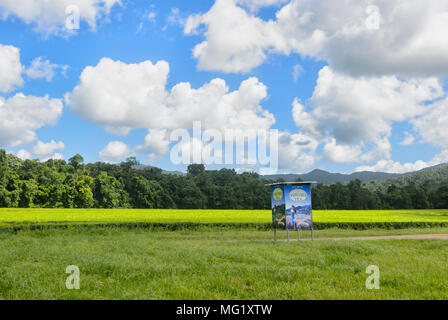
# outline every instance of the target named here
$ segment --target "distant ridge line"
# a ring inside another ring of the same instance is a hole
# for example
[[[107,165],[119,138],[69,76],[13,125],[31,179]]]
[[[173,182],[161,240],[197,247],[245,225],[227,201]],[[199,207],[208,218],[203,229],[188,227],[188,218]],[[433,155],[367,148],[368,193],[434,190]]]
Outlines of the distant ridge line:
[[[343,183],[358,179],[365,183],[373,181],[379,181],[412,176],[416,174],[432,171],[442,170],[448,167],[448,163],[445,163],[415,171],[401,174],[397,173],[373,172],[367,171],[355,172],[350,174],[332,173],[321,169],[317,169],[305,174],[287,174],[265,175],[259,177],[263,179],[277,181],[278,179],[282,179],[286,181],[296,181],[299,179],[306,181],[316,181],[323,184]]]

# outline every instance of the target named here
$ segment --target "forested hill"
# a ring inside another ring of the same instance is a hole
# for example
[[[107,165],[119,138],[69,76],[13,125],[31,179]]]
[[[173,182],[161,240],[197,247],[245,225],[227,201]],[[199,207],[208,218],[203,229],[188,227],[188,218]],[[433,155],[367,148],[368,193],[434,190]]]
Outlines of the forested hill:
[[[51,159],[43,163],[38,160],[23,160],[0,149],[0,207],[78,208],[168,208],[191,209],[270,209],[270,193],[265,184],[276,181],[263,179],[257,173],[246,173],[238,174],[232,169],[225,169],[209,171],[201,164],[190,165],[186,174],[167,174],[158,168],[142,166],[132,157],[119,164],[97,163],[84,164],[82,155],[76,155],[67,161]],[[358,179],[345,183],[319,184],[313,188],[313,209],[405,209],[448,208],[448,180],[446,179],[448,167],[441,166],[437,168],[424,170],[408,177],[399,177],[382,182],[372,181],[365,185]],[[310,178],[306,180],[320,180]],[[419,183],[412,183],[413,179]]]
[[[388,186],[392,185],[401,186],[405,186],[413,183],[418,186],[423,187],[426,189],[432,189],[440,183],[448,183],[448,163],[435,166],[426,168],[419,171],[404,174],[397,177],[373,181],[369,181],[371,182],[366,185],[371,189],[377,189],[379,188],[383,190],[387,189]]]
[[[379,181],[378,185],[386,185],[392,183],[396,183],[403,185],[412,182],[420,184],[427,180],[432,181],[443,181],[439,179],[448,179],[448,163],[426,168],[419,171],[400,174],[377,172],[371,172],[367,171],[357,172],[351,174],[331,173],[323,170],[317,169],[305,174],[287,174],[267,175],[261,176],[261,178],[271,180],[297,181],[299,178],[303,181],[315,181],[324,184],[344,183],[358,179],[365,183],[373,181]]]
[[[402,176],[399,174],[394,174],[375,172],[358,172],[350,174],[332,173],[320,169],[316,169],[306,174],[288,174],[266,175],[260,177],[270,180],[277,180],[279,179],[287,181],[296,181],[300,179],[304,181],[315,181],[319,183],[328,184],[339,183],[337,182],[343,183],[358,179],[364,183],[369,182],[375,180],[380,180]]]

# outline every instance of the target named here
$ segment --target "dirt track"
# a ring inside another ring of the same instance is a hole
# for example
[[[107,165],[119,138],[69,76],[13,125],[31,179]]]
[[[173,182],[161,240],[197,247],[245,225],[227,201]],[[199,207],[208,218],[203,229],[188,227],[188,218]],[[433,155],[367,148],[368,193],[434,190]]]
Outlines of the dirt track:
[[[333,241],[346,240],[380,240],[395,239],[399,239],[397,240],[403,239],[420,240],[429,239],[448,240],[448,234],[417,234],[415,235],[405,235],[383,236],[374,236],[352,237],[330,238],[316,238],[315,241],[330,241],[335,240]],[[310,241],[310,239],[303,239],[306,241]]]

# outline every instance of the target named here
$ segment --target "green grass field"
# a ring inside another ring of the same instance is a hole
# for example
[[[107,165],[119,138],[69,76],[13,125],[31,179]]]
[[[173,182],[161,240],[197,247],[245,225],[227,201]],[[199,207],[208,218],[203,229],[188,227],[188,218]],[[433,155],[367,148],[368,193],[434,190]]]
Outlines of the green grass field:
[[[448,234],[448,227],[419,228],[398,230],[374,229],[360,231],[335,228],[316,231],[316,242],[304,241],[300,242],[272,241],[272,231],[252,229],[250,224],[269,224],[272,218],[269,211],[194,210],[7,209],[0,210],[0,299],[448,299],[448,240],[370,240],[356,241],[348,239],[336,241],[327,239],[377,235]],[[319,223],[373,223],[448,222],[448,210],[395,210],[391,211],[314,211],[314,220]],[[195,230],[181,230],[170,232],[137,225],[133,228],[118,228],[117,224],[162,223],[166,224],[185,223],[209,224],[206,228]],[[381,271],[380,290],[368,290],[365,285],[366,269],[370,265],[377,265]],[[77,265],[81,272],[81,290],[68,290],[65,286],[68,265]],[[9,227],[28,224],[49,225],[63,225],[65,229],[51,228],[36,230]],[[237,230],[213,227],[214,224],[245,224],[250,226]],[[284,240],[287,232],[278,232],[278,240]],[[302,232],[302,238],[310,238],[310,232]]]
[[[448,299],[448,241],[436,240],[319,241],[311,242],[272,242],[272,232],[264,231],[189,232],[149,232],[145,229],[130,230],[111,228],[71,228],[66,230],[24,231],[0,235],[0,299],[7,299]],[[67,290],[65,284],[67,275],[65,271],[68,265],[77,265],[80,270],[80,290]],[[368,276],[365,272],[368,265],[377,265],[380,269],[380,290],[368,290],[364,284]],[[319,232],[319,236],[325,237],[347,233],[343,231],[330,230]],[[352,231],[350,235],[366,235],[373,231]]]
[[[13,224],[30,223],[74,224],[79,223],[91,224],[99,223],[103,224],[138,223],[182,223],[186,222],[197,223],[272,223],[271,212],[267,210],[168,210],[109,209],[0,209],[0,226],[5,226]],[[321,211],[315,210],[313,214],[313,220],[317,223],[382,223],[387,222],[391,223],[408,222],[441,222],[448,223],[448,210],[391,210],[351,211],[335,210]]]

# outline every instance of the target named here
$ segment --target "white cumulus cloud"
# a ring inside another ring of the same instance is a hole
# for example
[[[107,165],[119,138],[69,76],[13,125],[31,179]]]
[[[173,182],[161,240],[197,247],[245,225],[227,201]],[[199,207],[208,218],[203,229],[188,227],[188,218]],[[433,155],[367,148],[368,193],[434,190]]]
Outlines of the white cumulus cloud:
[[[189,82],[177,83],[170,91],[166,87],[169,70],[168,62],[160,61],[154,64],[150,61],[134,64],[127,64],[123,62],[104,58],[95,67],[88,67],[82,72],[79,83],[72,92],[66,95],[66,101],[71,107],[73,111],[85,119],[99,124],[110,130],[125,134],[135,128],[160,129],[192,128],[193,121],[201,121],[204,129],[211,128],[222,129],[226,128],[233,129],[245,128],[268,129],[275,121],[274,116],[260,106],[261,101],[267,97],[267,88],[255,78],[250,78],[242,82],[238,90],[230,91],[225,81],[221,79],[215,79],[197,89],[192,88]]]
[[[56,155],[56,159],[60,158],[59,154],[55,154],[55,150],[62,150],[65,148],[65,144],[62,142],[57,142],[53,140],[49,141],[51,142],[45,143],[41,141],[37,141],[36,145],[34,146],[32,150],[34,154],[44,161],[50,158],[54,158]]]
[[[424,161],[420,160],[415,162],[402,163],[391,160],[382,160],[378,161],[375,165],[369,166],[361,166],[355,169],[359,172],[364,171],[380,172],[395,173],[404,173],[416,171],[423,169],[427,167],[434,166],[439,164],[448,162],[448,150],[444,150],[429,161]]]
[[[281,1],[255,1],[217,0],[207,13],[190,15],[183,31],[187,34],[204,33],[205,40],[195,46],[193,52],[198,61],[199,69],[218,70],[226,72],[247,72],[265,62],[269,54],[286,54],[296,53],[304,57],[309,57],[327,61],[335,70],[357,76],[364,75],[390,75],[394,74],[415,76],[444,75],[448,74],[448,42],[445,37],[448,26],[448,2],[437,0],[405,0],[350,0],[340,1],[318,0],[291,0],[276,12],[276,19],[263,20],[253,12],[246,10],[238,4],[251,2],[255,9],[258,3],[272,3]],[[366,9],[372,5],[379,9],[379,28],[368,27],[372,12]]]
[[[301,172],[311,167],[318,158],[315,152],[319,144],[317,140],[310,136],[302,133],[279,132],[278,150],[279,162],[279,170],[294,170],[294,172]]]
[[[338,145],[335,139],[332,139],[331,141],[325,144],[323,151],[323,157],[328,160],[335,163],[342,163],[359,162],[359,156],[361,155],[362,151],[359,145],[354,146],[346,145]]]
[[[60,65],[52,63],[47,59],[43,57],[38,57],[33,60],[30,67],[26,69],[25,74],[30,78],[35,79],[39,79],[44,78],[47,82],[51,82],[55,75],[59,71],[63,74],[65,74],[69,66],[65,65]]]
[[[20,60],[20,50],[13,46],[4,45],[0,44],[0,92],[8,92],[14,89],[23,85],[23,81],[22,77],[23,67]]]
[[[256,78],[252,78],[242,81],[238,89],[231,91],[223,79],[214,79],[198,88],[193,88],[187,81],[176,84],[170,89],[166,87],[169,73],[169,64],[163,60],[153,64],[150,60],[134,64],[104,58],[95,66],[86,67],[81,75],[79,84],[65,96],[66,102],[74,112],[84,119],[102,125],[108,132],[125,136],[133,129],[144,128],[149,130],[144,143],[136,147],[135,151],[147,153],[149,161],[154,161],[164,156],[169,150],[171,131],[178,129],[191,130],[194,122],[200,121],[203,130],[214,129],[222,132],[226,129],[254,129],[268,130],[275,122],[274,116],[262,108],[261,103],[267,96],[267,87]],[[107,156],[102,158],[112,158]]]
[[[149,154],[148,159],[149,163],[159,159],[168,153],[170,144],[169,133],[168,129],[151,129],[146,136],[144,144],[137,147],[137,150],[145,152]]]
[[[311,107],[309,111],[297,100],[293,102],[293,119],[303,132],[310,134],[323,141],[330,139],[324,150],[327,158],[335,162],[373,161],[389,156],[391,148],[389,141],[393,123],[411,120],[432,108],[424,103],[438,98],[443,95],[443,90],[437,78],[413,78],[406,80],[400,79],[396,76],[366,77],[356,78],[336,72],[329,67],[324,67],[320,72],[314,92],[308,103]],[[342,158],[346,152],[346,161]]]
[[[427,112],[422,116],[412,121],[416,129],[421,137],[423,141],[439,147],[448,148],[448,97],[429,106]]]
[[[118,162],[125,159],[133,155],[131,148],[126,144],[120,141],[112,141],[102,150],[100,151],[99,155],[101,159],[105,161],[115,163],[113,162]]]
[[[46,125],[52,125],[56,123],[62,113],[63,105],[61,99],[52,99],[47,96],[41,97],[29,96],[19,93],[8,99],[0,97],[0,145],[10,147],[14,147],[30,143],[36,139],[36,130]]]
[[[46,159],[42,161],[46,161],[50,159],[57,160],[64,160],[64,156],[60,153],[56,153],[54,154],[47,159]]]
[[[31,159],[32,156],[30,152],[24,149],[20,149],[17,153],[16,156],[23,160],[27,160]]]

